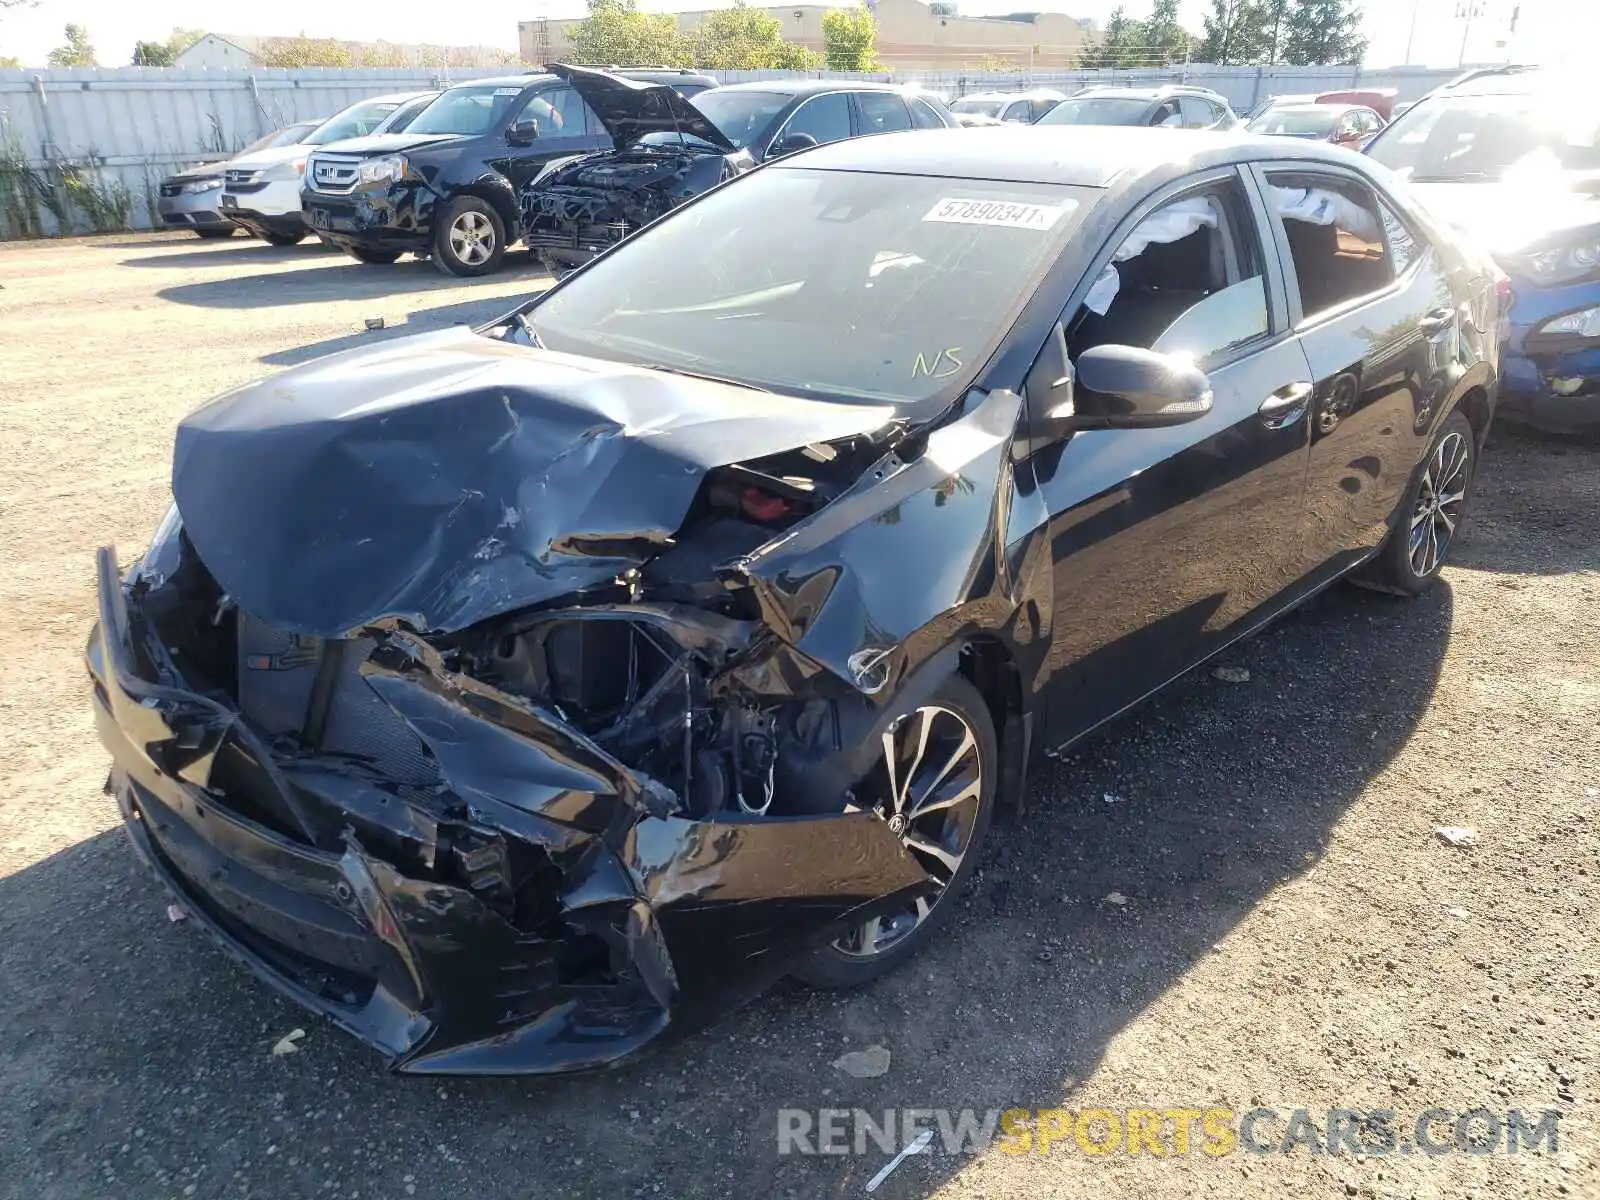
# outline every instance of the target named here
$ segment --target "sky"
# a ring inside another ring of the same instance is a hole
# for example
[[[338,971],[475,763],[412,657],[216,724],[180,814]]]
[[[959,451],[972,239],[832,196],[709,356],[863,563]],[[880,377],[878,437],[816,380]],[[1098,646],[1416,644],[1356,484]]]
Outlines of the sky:
[[[517,49],[517,22],[543,16],[558,18],[583,15],[583,0],[476,0],[468,37],[456,11],[433,0],[392,0],[380,8],[384,15],[380,30],[366,5],[287,0],[255,8],[223,8],[211,0],[42,0],[33,8],[0,12],[0,54],[18,56],[25,65],[42,65],[50,48],[63,44],[62,28],[68,21],[86,25],[102,65],[127,65],[136,39],[163,39],[176,25],[244,34],[374,39],[408,43],[489,44]],[[1474,3],[1483,15],[1474,18],[1466,48],[1467,61],[1501,61],[1508,51],[1494,42],[1505,37],[1515,0],[1366,0],[1367,65],[1378,67],[1408,62],[1439,67],[1456,65],[1462,53],[1464,23],[1456,15],[1465,2]],[[1509,52],[1519,61],[1563,63],[1600,43],[1600,5],[1591,0],[1520,0],[1520,20]],[[1103,22],[1117,0],[958,0],[961,12],[976,16],[1045,7]],[[646,10],[716,7],[727,0],[640,0]],[[1210,0],[1182,0],[1181,15],[1188,28],[1198,34]],[[1153,0],[1124,0],[1129,16],[1146,16]]]

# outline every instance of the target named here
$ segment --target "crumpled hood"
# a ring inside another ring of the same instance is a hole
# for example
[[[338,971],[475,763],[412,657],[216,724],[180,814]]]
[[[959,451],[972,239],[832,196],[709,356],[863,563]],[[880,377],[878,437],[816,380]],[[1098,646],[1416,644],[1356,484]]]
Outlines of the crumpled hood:
[[[600,120],[619,150],[646,133],[680,131],[730,152],[736,149],[724,133],[691,102],[667,84],[632,80],[591,69],[563,64],[553,64],[548,69],[571,84]]]
[[[894,417],[892,407],[810,401],[504,343],[454,328],[333,356],[228,393],[185,419],[177,428],[172,489],[187,535],[222,588],[240,607],[273,626],[333,638],[393,616],[425,631],[452,632],[499,614],[605,583],[664,548],[685,518],[708,469],[876,430]]]
[[[1600,225],[1600,197],[1573,189],[1567,180],[1543,178],[1521,182],[1513,178],[1504,181],[1413,183],[1410,188],[1430,211],[1495,254],[1512,254],[1560,236],[1565,231]]]

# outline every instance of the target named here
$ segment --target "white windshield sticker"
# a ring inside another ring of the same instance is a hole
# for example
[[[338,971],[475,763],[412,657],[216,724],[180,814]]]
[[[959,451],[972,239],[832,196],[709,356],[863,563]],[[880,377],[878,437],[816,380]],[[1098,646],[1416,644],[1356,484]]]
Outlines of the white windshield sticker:
[[[518,95],[522,89],[518,87],[502,87],[495,89],[493,94],[497,97],[510,96]]]
[[[1050,229],[1059,219],[1077,206],[1076,201],[1067,201],[1057,205],[1048,205],[952,197],[940,200],[923,218],[923,222],[957,223],[1013,227],[1042,231]]]

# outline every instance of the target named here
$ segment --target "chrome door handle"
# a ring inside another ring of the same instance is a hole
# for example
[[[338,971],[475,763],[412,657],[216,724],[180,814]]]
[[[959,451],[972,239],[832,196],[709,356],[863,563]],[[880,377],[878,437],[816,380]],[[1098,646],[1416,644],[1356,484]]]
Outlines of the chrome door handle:
[[[1267,397],[1258,408],[1258,413],[1264,425],[1269,429],[1283,429],[1298,421],[1305,413],[1308,401],[1315,387],[1311,381],[1297,381],[1281,388]]]
[[[1440,308],[1431,311],[1422,317],[1417,323],[1417,329],[1429,334],[1440,332],[1452,324],[1456,315],[1455,310],[1447,308]]]

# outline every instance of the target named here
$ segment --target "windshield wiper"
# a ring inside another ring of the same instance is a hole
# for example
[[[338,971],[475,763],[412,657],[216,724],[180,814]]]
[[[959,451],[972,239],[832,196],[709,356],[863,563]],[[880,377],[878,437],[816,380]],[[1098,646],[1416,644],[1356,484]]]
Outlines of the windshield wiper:
[[[742,380],[675,366],[671,366],[645,361],[635,361],[631,364],[655,371],[708,381],[760,392],[771,394],[770,389]]]

